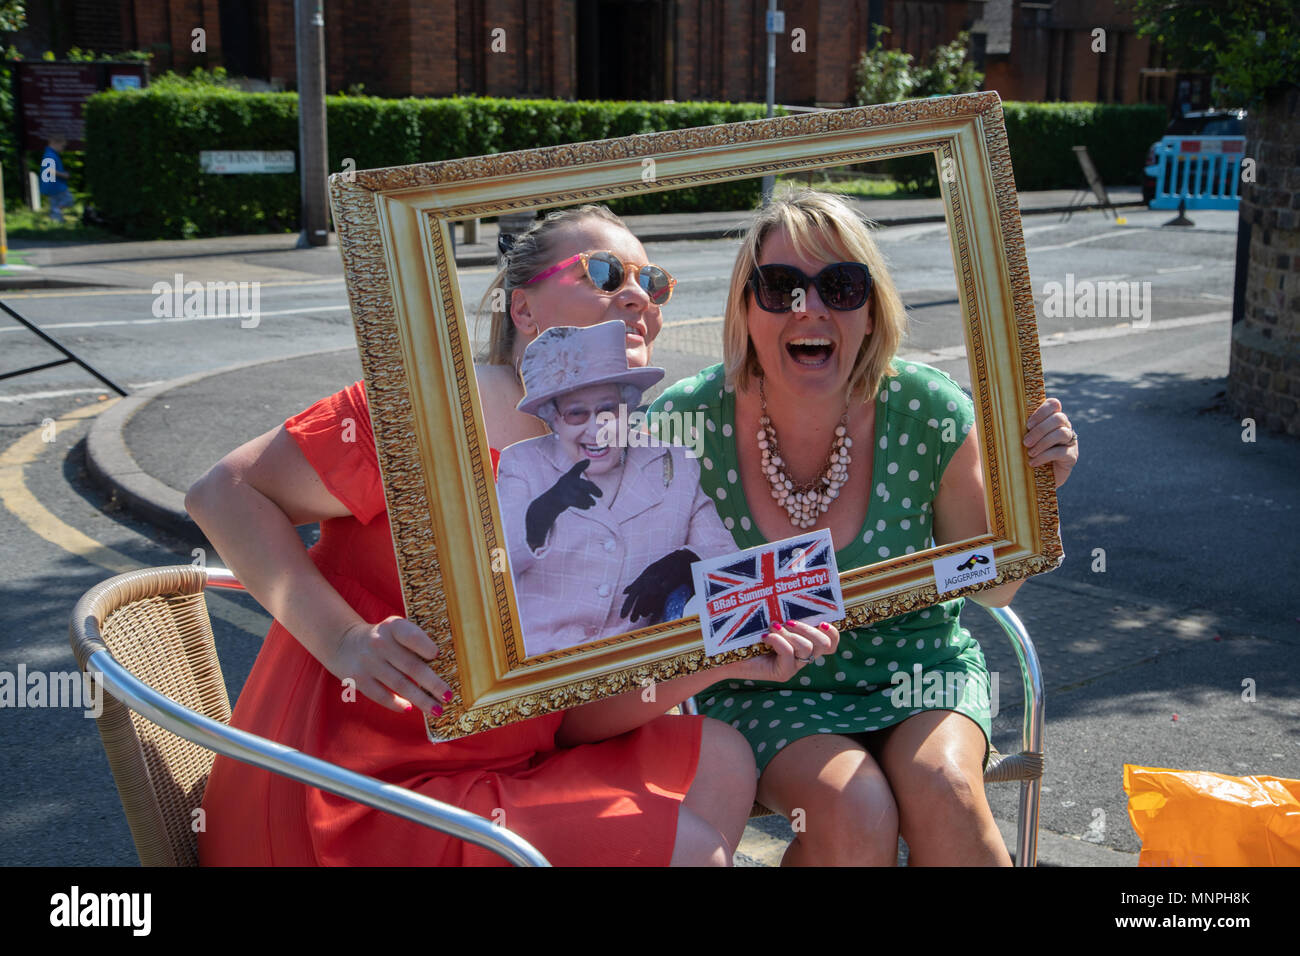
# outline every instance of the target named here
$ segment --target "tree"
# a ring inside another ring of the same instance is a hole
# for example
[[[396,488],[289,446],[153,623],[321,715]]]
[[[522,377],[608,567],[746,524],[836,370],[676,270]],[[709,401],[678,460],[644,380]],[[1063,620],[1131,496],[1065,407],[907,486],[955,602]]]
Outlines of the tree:
[[[0,0],[0,34],[6,34],[16,32],[26,26],[25,7],[25,0]]]
[[[1300,74],[1300,5],[1293,0],[1127,0],[1140,35],[1160,42],[1172,65],[1179,69],[1212,75],[1216,100],[1224,105],[1251,107],[1277,91],[1295,83]]]
[[[969,35],[963,31],[951,43],[934,48],[924,66],[916,66],[911,55],[901,51],[884,49],[882,38],[889,30],[879,23],[873,27],[873,46],[863,53],[855,69],[854,86],[856,106],[916,98],[978,91],[984,77],[967,58],[969,46]]]
[[[968,59],[969,35],[963,31],[949,44],[934,48],[924,65],[916,66],[912,56],[902,51],[884,49],[882,38],[888,28],[878,24],[873,29],[874,44],[862,54],[855,69],[853,86],[856,105],[865,105],[925,97],[977,91],[985,78]],[[908,190],[936,194],[938,189],[937,169],[931,156],[917,156],[890,160],[874,168],[883,170]]]

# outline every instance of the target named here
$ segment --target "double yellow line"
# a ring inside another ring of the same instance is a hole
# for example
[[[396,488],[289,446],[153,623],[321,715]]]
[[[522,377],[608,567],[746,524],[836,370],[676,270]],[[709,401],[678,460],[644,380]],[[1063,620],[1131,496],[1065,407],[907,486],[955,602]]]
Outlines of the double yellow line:
[[[142,565],[139,560],[98,542],[81,531],[62,521],[40,502],[26,485],[24,467],[35,462],[51,445],[44,437],[49,425],[43,425],[20,437],[0,454],[0,503],[32,532],[64,551],[115,574],[139,569]],[[210,614],[255,635],[265,632],[266,620],[223,595],[208,593],[206,599]],[[114,405],[119,399],[114,399],[77,409],[52,422],[56,437],[61,429],[95,417]]]
[[[138,569],[140,562],[93,539],[62,521],[46,508],[27,487],[24,476],[24,468],[37,460],[50,444],[43,438],[49,425],[42,425],[18,439],[0,454],[0,500],[4,507],[35,534],[64,550],[115,573]],[[116,403],[116,399],[74,410],[53,422],[56,438],[61,427],[72,425],[98,415]]]

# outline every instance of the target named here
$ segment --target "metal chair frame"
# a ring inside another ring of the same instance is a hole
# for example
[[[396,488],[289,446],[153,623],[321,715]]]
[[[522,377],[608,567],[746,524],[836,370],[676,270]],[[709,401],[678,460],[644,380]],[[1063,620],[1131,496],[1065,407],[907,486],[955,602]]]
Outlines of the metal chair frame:
[[[1017,828],[1016,866],[1035,866],[1037,859],[1037,839],[1043,763],[1044,698],[1042,673],[1037,654],[1029,634],[1016,614],[1009,608],[985,607],[1011,640],[1020,667],[1025,701],[1022,722],[1022,749],[1019,753],[1006,755],[993,751],[984,772],[984,783],[1021,781],[1021,792]],[[692,714],[699,713],[695,700],[691,698],[683,704],[683,711]],[[756,803],[754,816],[773,812]]]
[[[146,794],[134,780],[141,773],[140,740],[131,712],[208,751],[203,783],[217,753],[342,796],[489,849],[516,865],[549,866],[543,855],[516,834],[477,815],[395,785],[385,783],[236,728],[186,707],[140,680],[114,657],[100,630],[111,614],[133,603],[119,598],[127,588],[145,588],[134,600],[188,592],[176,587],[178,575],[199,593],[206,589],[244,590],[232,572],[218,568],[200,569],[184,565],[133,571],[105,580],[82,596],[73,611],[69,638],[81,668],[100,682],[109,695],[98,723],[142,864],[176,865],[197,860],[197,835],[184,820],[189,846],[175,847],[158,813],[157,790],[160,782],[150,777]],[[1010,608],[986,608],[1011,640],[1020,666],[1025,700],[1022,724],[1022,752],[1013,755],[991,754],[984,782],[1021,780],[1016,866],[1036,865],[1043,750],[1044,700],[1042,674],[1035,648],[1022,622]],[[218,669],[216,676],[227,721],[230,702]],[[116,755],[126,736],[136,751],[124,760]],[[202,784],[188,795],[190,810],[202,802]],[[213,662],[217,658],[209,626],[203,640]],[[693,698],[682,705],[685,713],[697,713]],[[131,731],[121,733],[130,719]]]
[[[81,668],[99,682],[109,695],[98,723],[141,861],[144,865],[182,865],[197,861],[197,834],[191,830],[189,818],[168,833],[158,800],[159,787],[170,783],[150,775],[145,788],[138,783],[145,766],[135,718],[124,712],[123,707],[210,752],[201,781],[186,795],[189,809],[198,808],[211,764],[217,753],[328,791],[487,848],[515,865],[548,866],[545,857],[520,836],[475,814],[409,790],[352,771],[234,727],[182,705],[140,680],[115,658],[100,631],[108,616],[133,602],[116,600],[127,588],[145,586],[147,597],[166,597],[178,573],[201,592],[205,587],[244,590],[231,571],[178,566],[137,570],[108,579],[83,595],[73,612],[69,636]],[[228,696],[219,669],[214,678],[219,684],[226,716],[229,712]],[[189,846],[175,846],[177,831],[187,835]],[[122,756],[120,750],[124,743],[135,751]],[[203,639],[212,645],[210,628]],[[123,732],[129,718],[132,727]]]

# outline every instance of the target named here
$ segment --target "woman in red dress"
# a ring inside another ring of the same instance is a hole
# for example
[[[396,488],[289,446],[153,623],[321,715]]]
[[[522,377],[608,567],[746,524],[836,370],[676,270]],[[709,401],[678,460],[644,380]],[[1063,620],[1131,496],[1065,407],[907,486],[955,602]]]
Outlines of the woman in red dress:
[[[425,663],[438,655],[437,640],[401,617],[403,606],[364,387],[358,382],[230,453],[189,490],[187,508],[246,588],[276,618],[233,712],[232,724],[326,760],[499,821],[528,840],[555,864],[600,865],[728,864],[740,838],[755,789],[755,765],[747,743],[732,727],[704,718],[666,716],[665,708],[721,679],[787,681],[810,658],[834,651],[838,633],[795,624],[767,636],[774,653],[661,684],[656,703],[642,701],[640,691],[433,746],[427,741],[420,711],[438,713],[452,692]],[[627,324],[629,364],[646,366],[672,284],[647,267],[644,249],[620,221],[601,206],[553,213],[517,241],[493,287],[504,290],[510,309],[494,313],[489,363],[476,370],[489,444],[495,450],[546,432],[539,420],[514,409],[523,392],[514,365],[526,343],[554,324],[587,326],[617,318]],[[199,837],[200,858],[206,865],[444,865],[501,863],[492,852],[245,764],[217,757],[205,795],[206,829]],[[307,553],[293,526],[320,521],[322,539]],[[579,253],[613,252],[590,262]]]

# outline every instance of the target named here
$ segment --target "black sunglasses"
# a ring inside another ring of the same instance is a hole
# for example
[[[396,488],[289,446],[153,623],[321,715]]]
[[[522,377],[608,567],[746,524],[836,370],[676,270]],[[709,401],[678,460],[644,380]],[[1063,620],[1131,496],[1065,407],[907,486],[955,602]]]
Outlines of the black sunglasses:
[[[792,311],[796,290],[807,290],[810,285],[815,286],[822,301],[829,308],[836,311],[855,311],[865,304],[873,286],[873,281],[867,265],[855,262],[841,262],[826,266],[814,277],[808,277],[799,269],[789,265],[775,264],[760,265],[749,282],[759,306],[766,311],[776,313]]]

